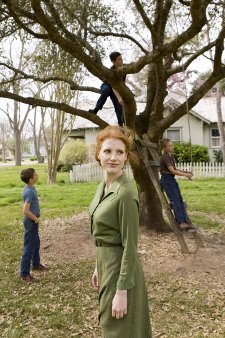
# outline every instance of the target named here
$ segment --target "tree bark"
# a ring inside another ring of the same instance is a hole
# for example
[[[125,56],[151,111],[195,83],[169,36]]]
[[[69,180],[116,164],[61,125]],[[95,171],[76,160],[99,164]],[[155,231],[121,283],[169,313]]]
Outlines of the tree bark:
[[[21,134],[20,129],[19,131],[16,127],[14,130],[15,144],[15,165],[17,166],[21,166],[22,157],[21,144]]]
[[[220,135],[220,145],[223,156],[223,162],[225,162],[225,131],[223,123],[222,111],[222,107],[221,103],[222,97],[221,84],[219,81],[216,85],[217,90],[216,95],[216,100],[217,114],[218,122],[217,122]]]
[[[31,127],[32,125],[33,134],[34,146],[35,154],[37,158],[38,163],[42,163],[42,157],[40,151],[40,147],[41,131],[41,126],[37,136],[36,131],[36,110],[35,108],[34,115],[34,122],[33,124],[30,120]]]
[[[19,103],[16,101],[14,101],[14,105],[13,120],[13,128],[15,143],[15,164],[16,166],[20,166],[21,164],[21,158],[22,154],[21,149],[21,134],[19,126],[19,120],[18,122],[19,116]],[[13,86],[13,92],[16,93],[18,92],[18,87],[15,83]]]
[[[143,161],[139,157],[139,161],[131,161],[131,165],[137,186],[139,196],[140,208],[140,225],[156,231],[165,232],[171,232],[171,228],[168,225],[163,217],[162,208],[161,203],[152,182],[144,165]],[[159,175],[158,168],[154,167],[153,168],[154,173],[159,181]],[[145,156],[147,157],[147,153]]]
[[[49,158],[48,163],[48,178],[47,182],[48,184],[52,184],[56,183],[57,171],[57,169],[56,171],[51,161],[50,160]]]

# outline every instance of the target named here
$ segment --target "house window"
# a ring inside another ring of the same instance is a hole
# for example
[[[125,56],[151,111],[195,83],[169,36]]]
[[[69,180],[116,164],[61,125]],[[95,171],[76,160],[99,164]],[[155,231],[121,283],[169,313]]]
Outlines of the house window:
[[[220,138],[219,129],[217,128],[212,128],[211,131],[211,147],[214,148],[219,148],[220,146]]]
[[[166,137],[170,139],[172,141],[176,142],[180,142],[181,140],[181,130],[179,129],[168,129],[166,132]]]

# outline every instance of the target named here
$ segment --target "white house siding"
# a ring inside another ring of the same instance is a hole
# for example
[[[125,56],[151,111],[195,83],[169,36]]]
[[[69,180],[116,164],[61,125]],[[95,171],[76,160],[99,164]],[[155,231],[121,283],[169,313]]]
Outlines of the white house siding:
[[[87,145],[92,145],[96,143],[96,138],[99,132],[99,129],[86,129],[85,132],[85,141]]]
[[[189,116],[190,125],[191,133],[191,138],[192,144],[198,144],[203,145],[204,143],[203,130],[203,121],[200,120],[194,116],[190,115]],[[169,129],[180,129],[181,131],[181,141],[185,142],[189,142],[190,140],[190,135],[189,130],[188,119],[187,115],[186,115],[182,117],[172,125]]]
[[[210,126],[204,124],[203,127],[203,136],[204,142],[203,144],[208,147],[209,154],[211,162],[212,160],[213,162],[213,150],[211,149],[210,134]]]

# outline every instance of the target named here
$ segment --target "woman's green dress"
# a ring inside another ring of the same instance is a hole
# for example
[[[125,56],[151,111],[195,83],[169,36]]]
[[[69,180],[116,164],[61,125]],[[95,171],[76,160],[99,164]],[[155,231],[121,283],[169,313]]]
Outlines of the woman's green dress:
[[[147,293],[143,271],[137,252],[138,230],[139,223],[138,204],[137,196],[125,174],[124,174],[114,181],[104,196],[104,182],[100,184],[93,200],[90,206],[91,224],[91,230],[95,238],[101,246],[97,246],[97,268],[100,287],[99,292],[99,298],[100,308],[99,317],[103,338],[152,338],[151,331]],[[127,315],[120,319],[112,318],[112,302],[117,289],[128,290],[128,311]]]

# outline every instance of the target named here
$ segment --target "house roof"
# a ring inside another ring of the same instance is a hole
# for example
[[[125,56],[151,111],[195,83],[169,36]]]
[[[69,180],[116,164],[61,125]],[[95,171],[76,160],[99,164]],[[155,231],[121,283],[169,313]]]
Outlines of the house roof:
[[[168,106],[174,108],[185,102],[186,98],[185,95],[181,94],[178,94],[174,92],[170,92],[165,99],[164,103],[166,108],[166,106]],[[210,124],[212,121],[198,111],[196,110],[196,106],[190,110],[189,113],[192,115],[208,124]]]
[[[216,102],[216,98],[214,97],[204,97],[199,101],[193,109],[199,114],[203,117],[207,118],[211,123],[215,123],[218,121],[217,116]],[[225,121],[225,97],[222,97],[221,100],[222,112],[222,116],[224,123]]]
[[[216,101],[215,97],[204,97],[190,110],[190,114],[203,121],[208,124],[217,122]],[[170,107],[174,108],[185,102],[186,98],[184,94],[173,91],[170,91],[166,97],[164,103],[165,107]],[[104,120],[111,125],[117,125],[117,120],[116,115],[113,107],[108,104],[98,113],[98,116]],[[73,129],[77,130],[78,129],[93,129],[100,127],[88,120],[81,117],[77,116],[74,123]],[[145,109],[145,102],[137,102],[137,115]],[[223,120],[225,123],[225,97],[222,97],[222,110]],[[90,107],[85,107],[85,109],[93,108],[92,106]]]
[[[117,120],[115,112],[113,108],[109,108],[107,107],[99,112],[98,115],[100,118],[104,120],[108,123],[112,125],[117,124]],[[99,126],[90,121],[79,116],[77,116],[73,125],[73,129],[88,129],[99,128]]]

